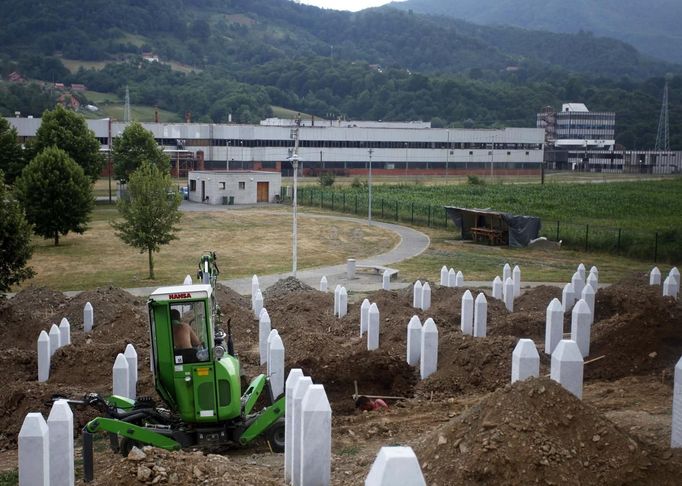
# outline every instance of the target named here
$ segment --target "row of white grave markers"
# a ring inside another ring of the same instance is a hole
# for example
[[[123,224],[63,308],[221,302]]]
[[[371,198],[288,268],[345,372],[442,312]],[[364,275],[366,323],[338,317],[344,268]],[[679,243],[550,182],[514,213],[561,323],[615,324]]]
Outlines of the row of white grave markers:
[[[284,392],[285,378],[285,349],[281,338],[276,329],[271,329],[267,342],[268,349],[267,354],[267,375],[269,379],[272,396],[273,401],[277,400]]]
[[[38,367],[38,381],[43,382],[49,379],[50,366],[51,358],[59,348],[71,344],[70,325],[69,320],[63,317],[59,325],[53,324],[50,329],[49,334],[43,330],[40,334],[37,343]]]
[[[73,486],[75,482],[74,467],[74,452],[73,415],[67,400],[57,400],[52,407],[46,423],[41,413],[27,413],[18,436],[18,455],[19,485],[42,486]]]
[[[136,393],[138,374],[138,359],[136,350],[132,344],[128,344],[124,353],[118,353],[112,369],[112,394],[129,398],[134,400],[136,397]]]
[[[431,305],[431,288],[428,282],[421,283],[418,279],[413,286],[413,307],[419,309],[424,310],[428,310]]]
[[[669,296],[677,299],[680,292],[680,273],[677,267],[673,267],[664,281],[662,286],[663,296]],[[660,285],[661,277],[660,271],[656,266],[651,272],[650,279],[650,285]]]
[[[440,274],[440,286],[455,288],[464,286],[464,277],[461,271],[454,272],[456,271],[452,268],[448,269],[446,266],[442,266]]]
[[[336,285],[334,292],[334,315],[340,318],[344,317],[348,311],[348,294],[346,288],[338,284]]]
[[[331,408],[323,386],[313,384],[311,378],[303,375],[302,369],[292,369],[286,379],[285,394],[285,482],[297,486],[328,486],[331,480]]]
[[[407,327],[407,363],[412,366],[416,366],[419,362],[420,370],[420,378],[424,379],[436,371],[438,363],[438,330],[434,321],[432,318],[428,318],[422,327],[421,321],[418,316],[414,315],[410,320]]]
[[[411,447],[395,446],[381,448],[365,480],[365,486],[392,486],[396,485],[407,486],[426,486],[426,482],[417,458]]]

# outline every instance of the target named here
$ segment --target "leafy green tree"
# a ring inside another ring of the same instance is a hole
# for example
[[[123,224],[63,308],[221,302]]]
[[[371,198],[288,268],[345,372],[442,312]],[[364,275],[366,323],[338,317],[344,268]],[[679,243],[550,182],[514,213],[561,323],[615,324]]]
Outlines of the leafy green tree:
[[[140,250],[140,253],[148,252],[149,278],[154,279],[154,271],[153,252],[160,252],[160,245],[165,245],[178,238],[175,234],[179,229],[176,225],[181,219],[179,208],[181,200],[180,195],[175,190],[169,174],[165,171],[161,171],[155,164],[145,161],[139,168],[130,175],[127,188],[127,195],[119,200],[117,204],[122,221],[113,222],[112,225],[116,231],[116,235],[129,245]]]
[[[0,170],[0,291],[6,292],[15,284],[34,275],[33,271],[27,264],[32,254],[31,239],[32,230],[24,215],[23,211],[18,202],[10,198],[5,184],[3,172]]]
[[[115,177],[121,181],[126,182],[132,173],[140,167],[145,162],[149,162],[155,165],[161,172],[165,173],[169,170],[170,164],[170,160],[168,156],[163,153],[163,149],[156,143],[152,133],[147,130],[138,122],[133,122],[126,127],[121,136],[113,140],[113,147],[112,154],[114,162],[114,167]]]
[[[30,155],[34,157],[47,148],[55,146],[66,152],[70,158],[81,167],[92,182],[97,180],[102,170],[103,160],[99,151],[100,145],[93,131],[88,128],[84,118],[80,115],[57,104],[54,110],[43,112],[41,125],[37,131],[35,139],[29,144]]]
[[[17,133],[15,128],[11,126],[6,119],[0,117],[0,170],[4,172],[8,183],[12,184],[19,175],[24,166],[24,157],[23,150],[17,140]]]
[[[56,147],[49,147],[36,156],[24,169],[21,175],[15,182],[15,191],[17,199],[21,202],[25,210],[28,221],[34,225],[34,233],[48,239],[53,238],[56,247],[59,243],[59,235],[66,235],[71,231],[81,234],[85,232],[94,204],[91,182],[82,168],[63,150]]]

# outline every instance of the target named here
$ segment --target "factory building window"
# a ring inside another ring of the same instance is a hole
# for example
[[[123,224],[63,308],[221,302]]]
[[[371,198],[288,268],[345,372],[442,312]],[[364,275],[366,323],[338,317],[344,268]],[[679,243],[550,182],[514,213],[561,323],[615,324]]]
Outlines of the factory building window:
[[[219,189],[221,190],[225,190],[226,188],[226,182],[219,182]]]
[[[196,180],[190,180],[190,191],[196,191]]]
[[[244,190],[245,188],[245,182],[240,182],[239,181],[238,186],[240,190]]]

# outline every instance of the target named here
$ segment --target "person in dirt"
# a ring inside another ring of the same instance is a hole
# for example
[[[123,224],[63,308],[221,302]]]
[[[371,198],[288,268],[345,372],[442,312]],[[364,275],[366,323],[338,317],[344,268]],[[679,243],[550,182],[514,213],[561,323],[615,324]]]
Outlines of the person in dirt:
[[[195,347],[200,346],[201,342],[194,330],[190,325],[181,321],[181,316],[179,310],[175,309],[171,309],[171,321],[173,328],[174,349],[189,349]]]
[[[356,399],[355,404],[356,408],[362,411],[375,411],[383,409],[388,409],[388,405],[381,399],[371,399],[365,396],[361,396]]]

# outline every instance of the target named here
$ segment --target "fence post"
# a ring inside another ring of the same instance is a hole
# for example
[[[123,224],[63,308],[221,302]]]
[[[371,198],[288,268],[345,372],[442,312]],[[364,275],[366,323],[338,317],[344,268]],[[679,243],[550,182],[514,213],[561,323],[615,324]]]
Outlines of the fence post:
[[[655,232],[654,252],[654,262],[657,262],[657,258],[658,242],[658,232]]]
[[[617,246],[617,251],[620,252],[621,238],[621,233],[622,229],[620,228],[618,228]]]
[[[320,191],[320,208],[323,208],[323,201],[324,195],[324,191],[322,191],[324,190]]]
[[[444,227],[447,228],[447,212],[444,208]]]
[[[586,228],[585,243],[585,251],[588,251],[589,230],[589,224],[586,224]]]
[[[560,231],[560,222],[561,221],[557,220],[556,225],[556,239],[557,243],[559,241]]]
[[[359,213],[358,212],[358,196],[356,193],[355,198],[355,214]]]
[[[310,206],[314,205],[313,204],[313,192],[311,189],[310,194]]]
[[[343,212],[347,211],[346,210],[346,192],[342,193],[343,208]]]
[[[334,210],[334,206],[335,200],[334,195],[334,191],[332,191],[331,194],[331,208],[333,212]]]
[[[382,220],[384,217],[384,200],[382,197],[381,202],[381,214]]]
[[[428,222],[427,226],[430,227],[431,227],[431,205],[428,205],[428,213],[427,222]]]
[[[411,224],[414,224],[414,202],[412,202],[411,205]]]
[[[399,210],[398,201],[396,201],[395,210],[395,221],[398,222],[399,220]]]

